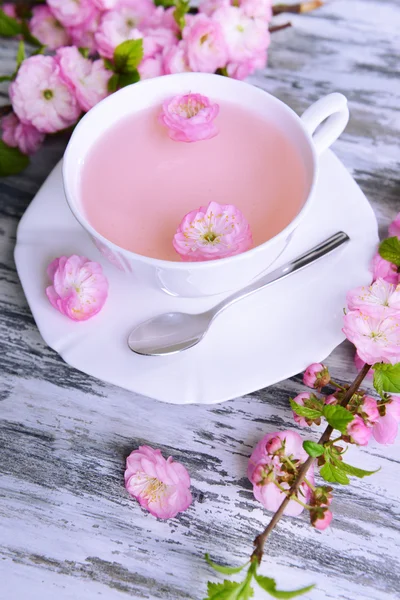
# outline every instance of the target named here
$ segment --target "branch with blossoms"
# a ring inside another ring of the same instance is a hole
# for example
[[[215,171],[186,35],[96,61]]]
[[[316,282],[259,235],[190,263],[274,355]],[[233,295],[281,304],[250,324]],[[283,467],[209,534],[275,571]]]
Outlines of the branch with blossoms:
[[[189,0],[49,0],[41,3],[2,3],[0,11],[0,36],[19,39],[15,72],[1,77],[0,82],[9,81],[10,104],[1,108],[0,176],[16,174],[29,165],[29,156],[37,151],[47,135],[72,128],[83,114],[108,95],[139,80],[188,71],[215,73],[239,79],[243,79],[266,64],[271,32],[288,27],[290,23],[275,26],[271,22],[273,15],[287,12],[301,14],[322,6],[322,0],[310,0],[292,5],[280,4],[272,6],[272,0],[202,0],[197,7],[190,7]],[[25,42],[30,50],[28,57]]]
[[[293,591],[277,590],[275,580],[258,574],[268,538],[284,515],[297,516],[304,510],[309,510],[311,526],[322,531],[329,526],[333,517],[331,510],[333,488],[330,484],[348,485],[351,477],[362,478],[376,473],[346,463],[343,458],[350,444],[366,446],[372,437],[380,444],[393,444],[398,433],[400,418],[400,398],[391,394],[400,393],[400,255],[400,212],[388,230],[391,237],[382,242],[372,264],[374,283],[348,292],[343,331],[356,348],[356,363],[361,369],[351,385],[341,385],[332,380],[327,368],[321,364],[313,364],[304,372],[303,383],[314,391],[301,393],[289,401],[295,422],[303,428],[326,423],[326,427],[318,441],[303,440],[297,432],[286,431],[267,434],[258,443],[249,460],[247,476],[253,485],[254,496],[266,509],[275,512],[267,525],[254,541],[254,550],[246,564],[239,567],[227,567],[216,564],[206,555],[207,562],[217,571],[227,576],[245,571],[245,578],[239,582],[227,579],[221,583],[208,582],[208,594],[206,600],[247,600],[254,595],[253,585],[258,585],[274,598],[293,598],[311,590],[313,585]],[[359,386],[373,370],[373,383],[378,399],[369,395]],[[321,394],[329,386],[334,388],[333,393]]]

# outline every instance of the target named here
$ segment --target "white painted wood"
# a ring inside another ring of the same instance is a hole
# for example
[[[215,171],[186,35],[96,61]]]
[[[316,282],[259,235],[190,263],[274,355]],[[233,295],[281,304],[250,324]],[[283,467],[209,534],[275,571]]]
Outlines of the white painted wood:
[[[256,441],[266,432],[293,427],[287,398],[302,389],[299,376],[249,396],[215,406],[168,406],[96,381],[68,367],[40,338],[18,282],[12,257],[17,222],[38,188],[61,155],[67,139],[57,135],[49,140],[23,175],[0,181],[0,473],[0,597],[9,600],[84,600],[138,598],[177,600],[204,598],[207,578],[217,579],[203,561],[202,554],[208,550],[213,558],[233,564],[245,560],[251,550],[251,540],[270,517],[255,501],[245,477],[246,461]],[[399,210],[399,146],[400,118],[399,35],[400,7],[397,0],[336,0],[314,14],[290,18],[296,27],[274,34],[268,69],[251,80],[279,97],[300,112],[321,95],[338,90],[349,98],[351,118],[348,128],[334,148],[372,202],[384,235],[389,222]],[[400,442],[387,449],[372,443],[367,449],[352,449],[350,458],[361,467],[381,467],[379,474],[335,491],[333,528],[319,534],[306,525],[306,517],[284,520],[271,537],[263,570],[286,588],[316,582],[317,589],[304,597],[310,600],[387,600],[399,597],[400,494],[399,483]],[[142,511],[123,489],[122,478],[125,456],[140,443],[154,444],[186,465],[192,477],[194,504],[187,512],[170,522],[160,522]],[[351,346],[343,343],[327,360],[335,377],[348,381],[354,374]],[[1,72],[11,72],[16,43],[0,41]]]

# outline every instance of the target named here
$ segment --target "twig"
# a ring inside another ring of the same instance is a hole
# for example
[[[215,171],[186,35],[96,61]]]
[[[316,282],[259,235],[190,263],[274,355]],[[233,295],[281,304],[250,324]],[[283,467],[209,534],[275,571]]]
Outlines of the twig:
[[[262,533],[257,536],[254,541],[255,548],[251,557],[251,561],[256,561],[259,565],[262,559],[265,543],[270,534],[283,515],[285,509],[291,500],[293,495],[296,494],[308,471],[316,459],[309,456],[299,470],[296,479],[288,492],[286,497],[283,501]],[[365,364],[355,379],[346,392],[340,404],[343,408],[347,405],[369,371],[371,366]],[[319,444],[324,445],[329,439],[334,429],[329,425],[322,434],[318,442]]]
[[[287,22],[281,25],[273,25],[269,27],[269,32],[271,33],[282,30],[288,28],[289,28],[293,25],[292,24],[291,22]]]
[[[292,4],[278,4],[272,7],[273,15],[284,13],[295,13],[297,14],[309,12],[319,8],[323,6],[324,2],[321,0],[309,0],[309,1]]]

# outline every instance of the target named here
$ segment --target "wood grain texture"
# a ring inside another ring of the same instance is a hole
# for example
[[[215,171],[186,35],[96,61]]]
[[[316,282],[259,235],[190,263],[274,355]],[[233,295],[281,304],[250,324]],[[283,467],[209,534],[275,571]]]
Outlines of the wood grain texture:
[[[13,263],[16,224],[39,187],[62,154],[67,138],[55,135],[34,158],[29,169],[20,176],[0,180],[0,535],[0,597],[9,600],[85,599],[123,600],[128,597],[172,600],[204,598],[207,578],[217,580],[202,558],[206,550],[217,560],[236,565],[248,558],[254,538],[270,517],[253,498],[246,474],[247,457],[262,434],[294,427],[287,397],[302,390],[300,375],[246,397],[215,406],[168,406],[99,382],[69,367],[42,341],[25,300]],[[268,70],[253,77],[251,81],[276,95],[300,113],[317,98],[332,91],[341,91],[349,98],[351,121],[334,149],[368,196],[378,216],[382,235],[400,207],[399,151],[400,113],[399,33],[400,7],[398,0],[335,0],[316,13],[289,17],[295,27],[274,34]],[[297,519],[284,518],[269,541],[262,573],[274,575],[284,589],[317,582],[317,589],[303,597],[312,600],[386,600],[399,598],[400,495],[399,486],[400,442],[386,449],[373,443],[367,449],[351,449],[349,460],[362,467],[382,469],[377,475],[335,490],[333,527],[322,534],[308,528],[305,515]],[[142,442],[157,446],[186,465],[192,477],[194,502],[188,511],[172,521],[160,522],[141,510],[123,489],[124,457]],[[348,381],[355,375],[350,344],[343,344],[326,360],[335,378]],[[12,72],[16,43],[0,40],[0,71]],[[1,102],[6,102],[6,86],[1,86]]]

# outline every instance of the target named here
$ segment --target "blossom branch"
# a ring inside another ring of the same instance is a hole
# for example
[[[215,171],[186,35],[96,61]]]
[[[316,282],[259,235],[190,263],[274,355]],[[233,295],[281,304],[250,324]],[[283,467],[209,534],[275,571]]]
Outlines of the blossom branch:
[[[273,25],[269,27],[269,32],[272,33],[282,30],[292,27],[292,23],[290,22],[286,22],[286,23],[279,25]]]
[[[288,491],[287,495],[279,507],[262,533],[257,536],[254,541],[255,548],[251,557],[251,562],[256,562],[260,565],[262,558],[265,544],[267,539],[281,518],[287,506],[292,499],[292,496],[296,495],[310,468],[316,459],[310,456],[300,468],[294,482]],[[365,364],[353,382],[346,391],[340,404],[342,407],[346,407],[368,373],[372,366]],[[318,441],[321,446],[328,442],[334,429],[329,424]]]
[[[301,14],[315,10],[323,6],[324,2],[321,0],[308,0],[310,1],[302,2],[290,5],[286,4],[278,4],[273,7],[273,15],[277,15],[283,13],[290,13]]]

